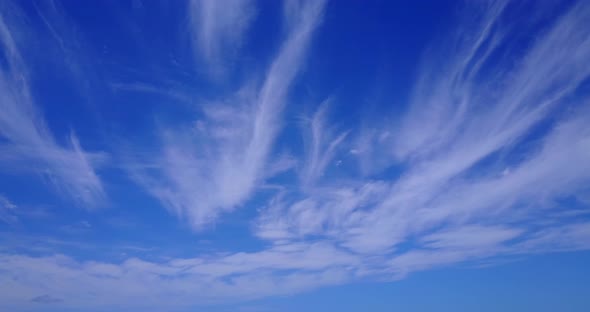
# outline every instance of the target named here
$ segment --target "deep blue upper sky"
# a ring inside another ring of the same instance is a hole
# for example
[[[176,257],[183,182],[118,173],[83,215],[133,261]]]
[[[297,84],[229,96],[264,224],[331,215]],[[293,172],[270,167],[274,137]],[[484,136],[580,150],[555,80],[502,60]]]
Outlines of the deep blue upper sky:
[[[589,311],[590,211],[590,4],[585,1],[298,1],[234,0],[170,1],[3,1],[0,5],[0,311]]]

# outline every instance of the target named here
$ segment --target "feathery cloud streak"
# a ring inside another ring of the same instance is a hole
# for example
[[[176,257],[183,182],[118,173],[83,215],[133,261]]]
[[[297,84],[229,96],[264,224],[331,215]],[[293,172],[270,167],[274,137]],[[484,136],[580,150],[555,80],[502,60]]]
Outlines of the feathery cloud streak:
[[[163,154],[158,162],[157,170],[148,174],[140,173],[137,179],[177,215],[187,218],[194,229],[200,229],[215,221],[220,213],[232,210],[249,198],[263,178],[268,177],[265,173],[266,165],[274,141],[280,129],[281,117],[289,88],[296,76],[305,57],[307,47],[315,29],[321,18],[324,5],[324,1],[310,1],[302,4],[296,11],[286,10],[286,16],[288,33],[275,59],[272,63],[261,86],[257,89],[248,84],[233,96],[202,106],[203,118],[195,121],[191,126],[181,130],[173,129],[163,131]],[[161,179],[166,183],[159,183]]]
[[[510,49],[508,37],[511,30],[500,26],[506,2],[492,3],[478,23],[461,29],[468,29],[469,34],[457,33],[461,44],[450,44],[460,48],[441,56],[449,61],[442,62],[434,55],[428,60],[418,81],[407,114],[394,127],[375,130],[355,141],[372,148],[352,147],[362,163],[381,163],[384,154],[390,156],[389,162],[405,168],[399,176],[391,180],[371,178],[324,182],[319,190],[294,202],[284,201],[284,194],[277,198],[261,216],[256,225],[258,236],[269,240],[302,239],[306,237],[325,237],[357,252],[372,254],[395,253],[395,246],[417,236],[425,235],[444,224],[451,228],[483,224],[495,226],[542,217],[539,210],[560,207],[552,200],[564,196],[576,196],[590,180],[590,171],[583,159],[589,156],[587,116],[585,95],[572,98],[572,94],[590,74],[585,62],[590,56],[589,33],[582,28],[590,13],[587,5],[580,3],[562,16],[521,56],[521,61],[514,65],[505,60],[491,66],[489,58],[497,56],[498,49]],[[549,134],[522,159],[514,160],[519,142],[542,121],[547,121],[549,115],[557,106],[571,106],[571,113],[562,113],[550,126]],[[377,175],[388,166],[367,170]],[[575,51],[575,56],[567,57],[568,51]]]
[[[27,48],[23,43],[34,38],[19,38],[14,35],[15,31],[21,36],[27,32],[22,31],[22,25],[13,21],[9,23],[5,13],[0,16],[0,39],[2,46],[2,56],[4,63],[0,72],[0,137],[4,139],[0,144],[0,150],[2,154],[0,161],[5,162],[22,170],[33,169],[47,178],[56,188],[60,192],[68,196],[87,208],[92,208],[104,199],[104,193],[102,184],[93,167],[93,163],[102,158],[100,154],[90,154],[83,151],[76,135],[72,131],[68,139],[69,146],[63,147],[55,139],[36,105],[36,101],[31,89],[29,76],[34,71],[27,67],[26,61],[21,54],[21,50]],[[15,16],[19,16],[19,12],[11,11]]]
[[[235,54],[250,23],[255,16],[255,2],[252,0],[224,0],[220,1],[208,0],[191,0],[189,3],[189,14],[192,30],[194,34],[193,43],[196,49],[198,55],[205,59],[210,66],[217,67],[224,57],[230,57]]]
[[[86,307],[90,301],[97,309],[117,307],[180,309],[197,305],[300,292],[320,287],[364,280],[392,281],[417,271],[463,263],[473,264],[538,253],[590,249],[590,226],[587,205],[590,177],[590,132],[587,83],[590,77],[590,28],[585,26],[590,18],[590,4],[580,0],[538,28],[534,20],[515,22],[506,20],[512,4],[506,1],[487,2],[443,41],[425,55],[404,112],[388,125],[376,115],[358,127],[332,126],[329,112],[337,109],[337,100],[323,101],[302,127],[303,149],[290,158],[275,154],[288,95],[307,53],[307,48],[324,11],[323,1],[290,1],[283,6],[286,37],[260,85],[248,81],[236,92],[199,106],[199,114],[185,127],[162,125],[157,153],[146,160],[150,165],[130,170],[135,180],[195,230],[203,230],[227,212],[240,207],[258,215],[250,225],[256,250],[203,254],[163,260],[129,258],[119,261],[79,260],[72,256],[0,254],[0,285],[7,285],[0,296],[7,307],[46,299],[63,307]],[[279,190],[248,205],[259,187],[278,171],[286,174],[275,178]],[[575,210],[561,200],[586,204]],[[216,31],[223,42],[225,29]]]

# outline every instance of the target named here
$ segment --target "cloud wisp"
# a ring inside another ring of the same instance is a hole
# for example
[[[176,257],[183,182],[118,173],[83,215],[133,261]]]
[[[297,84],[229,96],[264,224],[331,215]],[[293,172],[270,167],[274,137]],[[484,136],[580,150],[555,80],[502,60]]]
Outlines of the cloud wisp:
[[[126,167],[133,180],[194,231],[208,231],[222,216],[238,209],[249,209],[251,239],[256,250],[209,253],[157,261],[133,257],[118,261],[79,260],[72,256],[44,253],[40,256],[0,253],[0,308],[42,302],[76,309],[92,303],[97,309],[128,306],[138,309],[179,309],[214,303],[296,293],[320,287],[369,280],[390,282],[417,271],[467,263],[476,263],[539,253],[590,249],[590,226],[588,205],[590,178],[590,113],[587,83],[590,79],[590,3],[579,0],[540,25],[534,20],[507,23],[507,14],[523,8],[507,1],[491,1],[468,12],[471,16],[425,54],[404,111],[399,116],[371,117],[359,126],[332,123],[337,100],[323,101],[301,127],[302,149],[286,156],[277,152],[290,92],[303,65],[325,9],[324,1],[285,1],[282,18],[286,34],[260,83],[245,81],[238,90],[200,104],[186,122],[158,125],[156,151]],[[8,27],[0,19],[0,33],[7,61],[0,77],[0,134],[6,139],[1,148],[49,165],[71,194],[89,194],[85,201],[91,202],[102,193],[102,184],[94,172],[91,159],[72,134],[71,147],[65,148],[56,142],[36,108],[28,87],[23,62]],[[190,14],[200,57],[209,62],[242,39],[255,10],[253,1],[236,1],[225,11],[225,1],[192,1]],[[10,217],[11,202],[0,197],[0,220]],[[259,196],[258,190],[272,179],[279,187]],[[280,143],[296,145],[291,138]],[[154,93],[151,85],[142,91]]]
[[[15,37],[15,32],[20,36],[27,32],[22,30],[23,25],[6,18],[6,11],[0,17],[0,41],[2,45],[2,57],[3,63],[0,72],[0,136],[3,140],[0,144],[1,161],[6,164],[5,168],[15,167],[19,170],[28,170],[32,169],[41,174],[56,187],[57,191],[73,199],[88,209],[94,207],[104,200],[105,195],[101,181],[95,171],[94,166],[104,157],[99,153],[88,153],[83,150],[77,137],[74,132],[70,133],[66,146],[59,144],[47,126],[31,89],[30,76],[34,71],[27,66],[27,61],[20,51],[27,48],[24,38]],[[11,11],[15,16],[19,16],[18,12]]]
[[[189,220],[192,227],[200,229],[213,223],[220,213],[233,210],[251,196],[266,175],[267,163],[274,142],[280,129],[282,113],[289,88],[296,76],[306,55],[306,50],[315,28],[321,18],[323,9],[323,1],[306,2],[296,11],[288,11],[288,33],[276,57],[272,63],[261,86],[257,87],[247,83],[237,94],[202,106],[202,118],[193,121],[190,126],[183,129],[166,129],[162,131],[163,153],[157,163],[155,170],[139,173],[136,179],[176,214]]]
[[[520,62],[496,58],[507,50],[524,50],[513,46],[512,29],[503,23],[507,2],[494,2],[482,12],[479,19],[461,27],[440,50],[451,49],[441,55],[427,55],[405,114],[392,126],[367,132],[360,129],[360,139],[345,142],[364,167],[372,161],[380,167],[360,168],[361,176],[340,181],[325,181],[316,186],[316,192],[301,196],[281,194],[262,213],[255,227],[258,236],[269,241],[301,240],[323,237],[355,252],[370,255],[390,255],[393,259],[410,257],[396,252],[396,246],[434,235],[433,231],[450,231],[476,227],[483,244],[491,234],[486,231],[501,228],[515,235],[510,239],[525,240],[538,229],[526,224],[547,221],[542,212],[553,209],[564,209],[556,202],[558,198],[577,197],[590,180],[590,170],[584,161],[590,153],[587,100],[584,91],[577,92],[579,86],[589,78],[590,73],[584,61],[590,58],[589,34],[583,26],[590,13],[590,7],[582,2],[573,6],[544,31],[519,56]],[[386,162],[400,167],[399,172],[388,178],[381,178],[388,167],[381,164],[384,154],[391,158]],[[456,252],[445,261],[454,263],[473,258],[467,254]],[[521,142],[531,135],[542,136],[523,151]],[[309,149],[307,157],[309,166],[317,157],[317,150]],[[446,247],[437,245],[432,258],[438,253],[444,256]],[[496,248],[497,252],[485,251],[487,257],[499,254],[504,248]],[[321,175],[326,166],[321,166],[311,174]],[[455,239],[474,239],[468,235],[457,235]],[[309,140],[312,146],[318,140],[316,135]],[[551,217],[556,227],[561,222]],[[576,51],[574,56],[567,56],[570,51]],[[322,145],[329,150],[330,142]],[[401,260],[393,260],[394,267]],[[562,113],[555,115],[558,107]],[[322,131],[312,127],[317,134]]]
[[[224,0],[220,1],[210,0],[190,0],[188,8],[195,52],[199,56],[197,59],[204,60],[210,72],[216,77],[223,72],[224,62],[228,62],[231,58],[235,56],[249,25],[255,17],[256,12],[255,1],[251,0]]]
[[[16,214],[17,206],[4,196],[0,195],[0,221],[1,221],[8,224],[12,224],[18,221],[18,218]]]
[[[93,301],[93,308],[107,308],[119,305],[129,306],[129,302],[135,302],[134,308],[159,309],[164,301],[172,309],[191,306],[197,303],[203,304],[229,300],[236,301],[258,298],[262,296],[288,294],[322,286],[338,284],[350,278],[348,267],[356,265],[358,260],[355,256],[346,254],[327,244],[295,244],[288,246],[278,246],[256,253],[236,253],[224,256],[186,259],[176,259],[163,263],[149,262],[135,258],[131,258],[119,264],[92,261],[80,262],[62,255],[35,258],[15,255],[0,255],[0,263],[3,268],[10,268],[10,274],[2,274],[0,281],[6,290],[2,295],[2,305],[6,306],[40,296],[64,299],[60,303],[62,307],[77,307]],[[15,280],[11,276],[21,276],[25,279]],[[36,279],[39,274],[46,276],[43,280]],[[79,293],[81,285],[85,287],[84,294]],[[54,287],[56,281],[60,281],[58,287]],[[115,294],[112,289],[120,289]],[[277,275],[278,270],[284,274]]]

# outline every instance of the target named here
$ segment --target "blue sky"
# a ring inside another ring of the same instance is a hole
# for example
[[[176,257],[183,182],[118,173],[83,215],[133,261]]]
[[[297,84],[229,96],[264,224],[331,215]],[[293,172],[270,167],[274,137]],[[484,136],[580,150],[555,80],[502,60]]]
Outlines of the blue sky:
[[[304,1],[222,0],[212,1],[3,1],[0,5],[0,309],[10,311],[583,311],[589,310],[590,212],[590,4],[586,1]]]

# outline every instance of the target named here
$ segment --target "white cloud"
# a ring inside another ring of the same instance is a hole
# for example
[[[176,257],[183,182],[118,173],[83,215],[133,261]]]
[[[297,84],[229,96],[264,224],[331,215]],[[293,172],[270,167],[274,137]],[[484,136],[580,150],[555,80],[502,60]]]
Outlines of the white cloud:
[[[565,251],[586,250],[590,248],[590,223],[586,222],[576,222],[576,223],[559,226],[549,227],[538,231],[534,233],[526,240],[516,245],[513,252],[518,254],[535,253],[543,253],[559,251]]]
[[[317,188],[309,196],[294,202],[289,202],[281,195],[273,199],[263,211],[255,226],[256,235],[263,239],[280,241],[284,240],[301,239],[308,235],[321,236],[350,243],[348,240],[351,234],[357,230],[355,226],[362,214],[364,208],[371,207],[379,203],[387,193],[388,189],[387,183],[381,182],[365,183],[359,187]],[[369,244],[360,247],[368,248]]]
[[[315,181],[322,177],[326,169],[332,160],[338,148],[346,137],[347,133],[345,132],[337,134],[333,133],[333,129],[326,129],[326,116],[329,105],[329,99],[321,104],[311,119],[304,122],[303,131],[307,135],[304,139],[306,151],[301,174],[302,184],[304,188],[309,188],[314,186]]]
[[[263,178],[268,177],[265,170],[274,166],[268,164],[274,141],[280,129],[282,111],[286,101],[288,90],[299,70],[315,27],[322,15],[323,1],[312,1],[302,6],[300,11],[289,13],[298,16],[278,54],[267,73],[263,83],[257,91],[249,83],[235,96],[203,107],[204,118],[196,121],[193,127],[179,131],[169,130],[163,132],[164,152],[153,175],[145,172],[135,173],[137,180],[176,214],[188,220],[193,228],[200,229],[214,222],[219,213],[232,210],[249,198]]]
[[[4,196],[0,195],[0,221],[10,224],[12,224],[18,221],[18,216],[17,218],[16,212],[17,206]]]
[[[381,238],[370,235],[366,239],[372,243],[378,238],[390,246],[398,242],[396,231],[405,236],[418,233],[445,221],[466,222],[475,216],[482,217],[484,213],[490,214],[500,208],[515,208],[516,199],[534,204],[543,197],[552,198],[558,195],[575,194],[576,188],[589,179],[590,173],[580,161],[587,156],[588,131],[581,120],[588,118],[588,110],[577,110],[578,117],[572,120],[566,116],[545,140],[544,147],[540,154],[533,153],[528,161],[515,165],[511,174],[497,178],[505,167],[501,165],[497,172],[478,163],[490,157],[502,157],[495,153],[499,151],[510,152],[515,143],[550,112],[550,108],[567,103],[566,98],[590,73],[582,60],[590,58],[588,34],[582,25],[589,14],[589,7],[574,8],[558,20],[552,29],[539,39],[523,57],[523,61],[513,71],[500,75],[504,68],[487,69],[491,74],[478,79],[472,78],[456,86],[459,77],[467,76],[475,69],[461,67],[439,73],[425,73],[434,84],[419,87],[418,99],[412,102],[410,112],[402,121],[402,129],[391,131],[402,145],[396,144],[392,147],[411,146],[416,147],[399,149],[397,153],[408,169],[392,186],[389,197],[368,213],[361,226],[366,233],[391,233]],[[481,34],[466,50],[470,51],[487,39],[480,39],[481,35],[490,36],[486,30],[490,22],[484,19]],[[424,132],[425,143],[406,142],[413,134]],[[575,49],[576,57],[569,58],[562,54]],[[435,121],[418,117],[430,115],[441,119]],[[455,54],[462,58],[465,53],[460,50]],[[461,74],[448,77],[448,72]],[[496,13],[491,11],[493,18],[497,18]],[[541,184],[544,192],[538,193]],[[474,75],[485,75],[477,71]]]
[[[223,64],[221,62],[235,55],[249,26],[255,15],[256,11],[254,0],[190,0],[188,9],[193,33],[193,44],[198,55],[206,60],[214,74],[220,71]]]
[[[501,227],[488,227],[477,225],[470,225],[452,229],[445,229],[423,237],[421,240],[423,245],[429,248],[438,249],[468,249],[483,248],[487,249],[491,246],[497,245],[507,240],[515,238],[523,232],[521,230]]]
[[[590,170],[587,166],[590,134],[586,120],[590,118],[584,95],[576,94],[576,88],[590,76],[590,69],[583,64],[590,58],[590,32],[583,26],[590,13],[590,7],[583,2],[573,7],[538,37],[522,55],[520,62],[489,59],[500,49],[512,48],[509,38],[511,29],[501,26],[504,2],[490,6],[475,25],[462,25],[470,33],[458,32],[462,44],[448,43],[455,49],[441,55],[427,55],[430,59],[423,68],[407,113],[397,125],[383,129],[376,128],[360,129],[361,136],[354,148],[356,156],[364,158],[363,163],[376,162],[375,168],[361,168],[364,178],[321,182],[314,193],[301,195],[283,194],[263,211],[255,227],[258,237],[276,241],[322,237],[334,238],[341,246],[366,254],[386,254],[396,250],[396,246],[427,234],[440,227],[470,226],[485,220],[487,226],[495,227],[512,223],[544,219],[540,209],[564,208],[551,202],[558,197],[576,195],[590,180]],[[553,123],[541,140],[534,141],[524,157],[516,147],[523,138],[534,131],[541,121]],[[399,175],[389,179],[376,177],[388,168],[382,158],[390,157],[389,162],[401,167]],[[456,262],[468,258],[454,252],[448,255],[447,261]],[[350,192],[352,197],[334,201],[331,194]],[[559,107],[570,106],[569,112],[551,115]],[[380,186],[368,195],[360,190]],[[575,56],[568,57],[569,51],[575,51]],[[521,154],[516,161],[512,153]]]
[[[6,63],[0,71],[0,135],[5,141],[0,144],[1,156],[0,160],[8,164],[7,168],[15,166],[22,170],[35,170],[40,173],[56,186],[57,190],[72,198],[87,208],[97,205],[105,197],[101,181],[94,171],[94,165],[104,157],[100,154],[90,154],[83,151],[76,135],[72,132],[69,138],[69,146],[64,147],[57,143],[36,105],[36,100],[31,91],[29,75],[32,71],[27,65],[20,52],[27,47],[22,47],[20,42],[14,37],[14,33],[22,34],[21,29],[13,29],[21,26],[14,23],[9,24],[4,16],[0,14],[0,39],[3,49],[3,56]]]
[[[30,257],[4,254],[0,255],[0,266],[9,273],[0,275],[0,282],[4,291],[0,295],[2,308],[23,307],[23,302],[45,295],[61,299],[58,306],[65,308],[91,304],[93,308],[100,309],[121,305],[132,308],[163,309],[175,310],[182,307],[230,300],[234,301],[297,292],[321,286],[339,284],[349,279],[351,274],[348,268],[355,265],[358,260],[355,256],[344,254],[327,243],[313,244],[299,244],[279,246],[257,253],[239,253],[206,258],[174,259],[164,263],[158,263],[132,258],[120,263],[108,263],[92,261],[81,262],[65,256]]]
[[[129,258],[121,262],[80,261],[61,255],[35,257],[22,255],[0,254],[0,265],[7,274],[0,274],[0,282],[4,290],[0,295],[0,307],[10,309],[27,308],[26,303],[40,296],[50,296],[57,299],[54,303],[61,308],[76,308],[91,305],[94,309],[102,310],[117,306],[124,306],[130,309],[160,310],[164,307],[172,311],[195,306],[234,302],[276,295],[288,295],[321,287],[351,282],[360,277],[389,281],[403,277],[409,273],[466,261],[482,259],[495,255],[512,255],[526,253],[588,249],[589,226],[586,222],[539,231],[528,235],[518,229],[496,226],[464,226],[425,236],[422,240],[425,246],[391,257],[366,257],[346,251],[326,242],[280,244],[259,252],[222,254],[214,254],[197,258],[179,258],[161,262],[153,262],[135,258]],[[524,240],[511,244],[505,243],[522,237],[527,236]]]
[[[590,16],[590,5],[581,1],[538,34],[529,44],[514,46],[513,29],[503,23],[507,2],[493,2],[438,47],[436,55],[427,54],[408,104],[408,110],[392,125],[376,118],[345,134],[330,125],[325,102],[304,125],[304,151],[302,155],[274,154],[288,92],[303,63],[313,32],[323,14],[323,1],[288,1],[283,8],[287,36],[260,85],[248,82],[235,94],[201,106],[201,116],[185,127],[161,127],[161,148],[148,167],[138,165],[129,170],[135,179],[174,213],[198,231],[211,224],[222,214],[245,204],[272,175],[297,166],[299,177],[277,187],[280,191],[259,209],[251,230],[263,246],[257,251],[202,254],[192,258],[176,258],[161,262],[129,257],[119,262],[81,261],[63,255],[36,257],[6,253],[0,255],[1,302],[8,308],[39,298],[67,308],[91,305],[106,309],[116,306],[132,306],[139,309],[173,309],[230,300],[240,300],[292,293],[364,279],[387,281],[418,271],[454,264],[547,252],[590,249],[590,224],[572,218],[589,212],[583,207],[571,212],[557,201],[562,198],[583,198],[590,182],[590,116],[586,91],[577,88],[590,78],[590,28],[585,27]],[[209,52],[220,48],[243,37],[243,18],[252,4],[241,1],[238,11],[222,12],[215,2],[192,2],[199,14],[222,15],[220,20],[204,20],[197,23],[210,23],[201,48]],[[10,142],[33,142],[60,155],[65,152],[53,142],[47,130],[30,121],[35,114],[22,111],[29,106],[6,105],[11,118],[0,125]],[[358,157],[360,168],[344,178],[324,177],[332,160]],[[70,151],[79,159],[86,158],[74,137]],[[3,39],[6,50],[16,56],[13,41]],[[78,165],[83,172],[93,171],[88,161]],[[502,58],[506,51],[518,60]],[[80,180],[93,186],[92,178]]]

